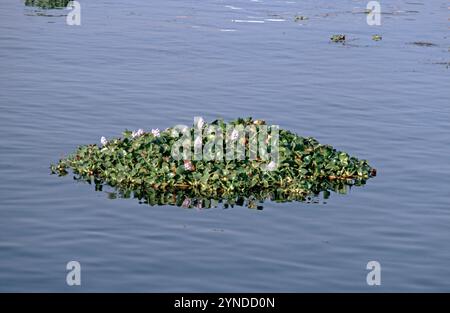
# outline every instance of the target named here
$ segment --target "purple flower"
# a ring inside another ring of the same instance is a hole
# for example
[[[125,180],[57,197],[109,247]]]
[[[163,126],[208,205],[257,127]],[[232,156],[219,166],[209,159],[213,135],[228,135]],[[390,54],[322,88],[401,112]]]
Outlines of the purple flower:
[[[137,131],[133,131],[132,134],[132,138],[136,138],[141,136],[145,133],[143,129],[138,129]]]
[[[151,132],[155,137],[160,137],[160,131],[157,127],[157,129],[152,129]]]
[[[191,203],[191,200],[188,198],[187,198],[183,201],[182,206],[182,207],[187,208],[189,208]]]
[[[185,170],[189,171],[193,171],[194,170],[194,166],[190,160],[184,160],[184,166]]]

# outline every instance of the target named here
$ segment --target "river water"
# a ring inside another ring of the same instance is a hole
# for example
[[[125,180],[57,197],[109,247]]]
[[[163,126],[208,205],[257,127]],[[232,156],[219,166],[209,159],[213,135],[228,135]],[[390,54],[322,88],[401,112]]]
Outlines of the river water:
[[[3,0],[0,5],[0,287],[0,291],[418,291],[450,291],[450,187],[449,26],[448,2],[416,0],[382,2],[381,26],[367,25],[364,1],[174,0],[139,0],[81,1],[81,26],[66,26],[66,10],[45,10],[24,6],[23,0]],[[118,137],[124,129],[159,128],[192,123],[194,115],[210,120],[253,116],[329,144],[369,162],[378,169],[378,176],[359,188],[351,189],[347,195],[332,194],[329,200],[316,203],[264,203],[263,211],[240,207],[196,210],[170,206],[149,206],[132,199],[112,199],[107,192],[95,192],[93,186],[50,175],[49,165],[81,144],[98,143],[101,136]],[[66,284],[66,264],[73,259],[81,263],[83,285],[73,288]],[[378,261],[381,265],[381,286],[367,286],[367,262]],[[346,34],[347,44],[331,43],[331,34]],[[309,18],[295,23],[294,17],[299,14]],[[382,41],[372,41],[373,34],[382,34]]]

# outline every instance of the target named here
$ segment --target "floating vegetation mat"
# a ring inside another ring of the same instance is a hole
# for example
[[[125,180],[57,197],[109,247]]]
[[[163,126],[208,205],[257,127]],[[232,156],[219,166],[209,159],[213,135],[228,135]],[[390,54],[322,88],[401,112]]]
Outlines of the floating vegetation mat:
[[[106,185],[112,187],[120,197],[135,197],[146,203],[153,205],[175,205],[187,207],[211,207],[222,201],[230,205],[239,204],[257,208],[257,203],[266,200],[281,202],[290,201],[311,201],[321,193],[327,198],[331,192],[346,193],[349,187],[364,185],[369,178],[376,175],[376,171],[364,160],[360,160],[329,145],[320,144],[316,139],[309,137],[301,137],[287,130],[267,126],[264,121],[247,118],[226,123],[222,120],[217,120],[209,124],[200,119],[190,127],[184,126],[181,131],[174,132],[179,126],[161,131],[154,129],[148,132],[141,129],[137,131],[125,131],[122,137],[108,140],[102,136],[100,144],[80,145],[75,152],[51,166],[51,173],[63,176],[72,171],[76,180],[81,180],[95,185],[97,190],[101,190]],[[179,150],[184,153],[190,149],[204,151],[208,146],[213,153],[213,157],[199,159],[194,157],[186,158],[186,154],[174,155],[174,151],[180,148],[180,137],[184,146]],[[230,148],[235,145],[246,157],[230,159],[228,152],[222,153],[220,149]],[[261,142],[270,143],[265,154],[261,150]],[[274,153],[277,149],[276,161],[267,157]],[[260,139],[256,150],[253,144],[256,138]],[[201,133],[201,140],[195,135]],[[236,129],[245,130],[239,133]]]
[[[27,6],[31,6],[38,7],[44,9],[52,9],[65,8],[69,4],[70,0],[25,0],[25,5]]]

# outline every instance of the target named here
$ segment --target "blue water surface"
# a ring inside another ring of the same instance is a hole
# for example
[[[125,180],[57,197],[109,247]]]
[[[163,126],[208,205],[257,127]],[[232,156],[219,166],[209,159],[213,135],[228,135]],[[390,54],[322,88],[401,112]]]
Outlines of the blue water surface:
[[[0,291],[292,291],[450,291],[450,140],[449,13],[447,1],[403,0],[383,1],[381,26],[368,26],[364,12],[367,1],[171,0],[135,0],[81,1],[81,26],[66,25],[67,10],[45,10],[24,6],[24,0],[5,0],[0,3],[0,224]],[[93,186],[50,175],[49,164],[75,150],[79,144],[98,143],[101,136],[118,137],[124,129],[159,128],[192,123],[194,115],[210,120],[253,116],[306,136],[310,136],[365,160],[378,169],[378,176],[359,188],[354,188],[346,195],[333,194],[325,203],[264,203],[263,211],[239,207],[196,210],[170,206],[149,206],[132,199],[111,200],[107,192],[95,192]],[[82,263],[82,286],[72,288],[66,284],[66,263],[74,259]],[[382,286],[367,286],[367,262],[377,260],[382,266]],[[332,34],[346,34],[347,44],[332,43],[329,39]],[[296,14],[307,16],[307,20],[294,22]],[[373,34],[382,34],[382,41],[372,41]],[[418,45],[413,42],[426,42],[433,45]]]

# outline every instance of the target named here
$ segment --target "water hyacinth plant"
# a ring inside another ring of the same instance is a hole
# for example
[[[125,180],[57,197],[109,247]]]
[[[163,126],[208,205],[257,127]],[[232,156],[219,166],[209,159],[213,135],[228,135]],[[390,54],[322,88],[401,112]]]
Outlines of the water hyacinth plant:
[[[65,8],[69,4],[70,0],[25,0],[25,5],[27,6],[31,6],[38,7],[44,9],[56,9]]]
[[[343,43],[346,41],[346,36],[343,34],[335,34],[330,37],[330,39],[332,42]]]
[[[63,176],[72,170],[76,179],[95,183],[97,189],[102,189],[103,184],[115,188],[120,195],[128,197],[132,195],[150,204],[170,204],[182,206],[189,202],[189,207],[210,206],[215,201],[225,200],[232,204],[247,201],[249,208],[253,203],[267,199],[278,201],[304,201],[321,192],[326,196],[332,191],[345,193],[349,186],[365,184],[366,180],[375,175],[375,170],[364,160],[360,160],[330,146],[321,144],[315,138],[299,136],[287,130],[279,129],[279,135],[277,140],[278,160],[263,159],[258,150],[256,159],[243,158],[230,160],[223,157],[210,160],[200,159],[178,159],[173,156],[173,148],[179,140],[178,136],[173,137],[173,127],[162,131],[155,129],[148,133],[143,130],[124,132],[121,138],[106,139],[102,136],[101,145],[94,144],[79,146],[75,152],[51,166],[51,173]],[[226,123],[222,120],[217,120],[208,125],[203,119],[197,120],[192,127],[185,129],[192,139],[190,146],[205,147],[211,142],[211,134],[205,136],[208,128],[214,126],[226,133],[228,127],[265,125],[265,121],[243,118]],[[251,148],[252,137],[262,134],[244,133],[242,137],[234,129],[226,136],[221,137],[223,147],[240,142],[247,148]],[[193,135],[200,130],[204,135],[200,140]]]

